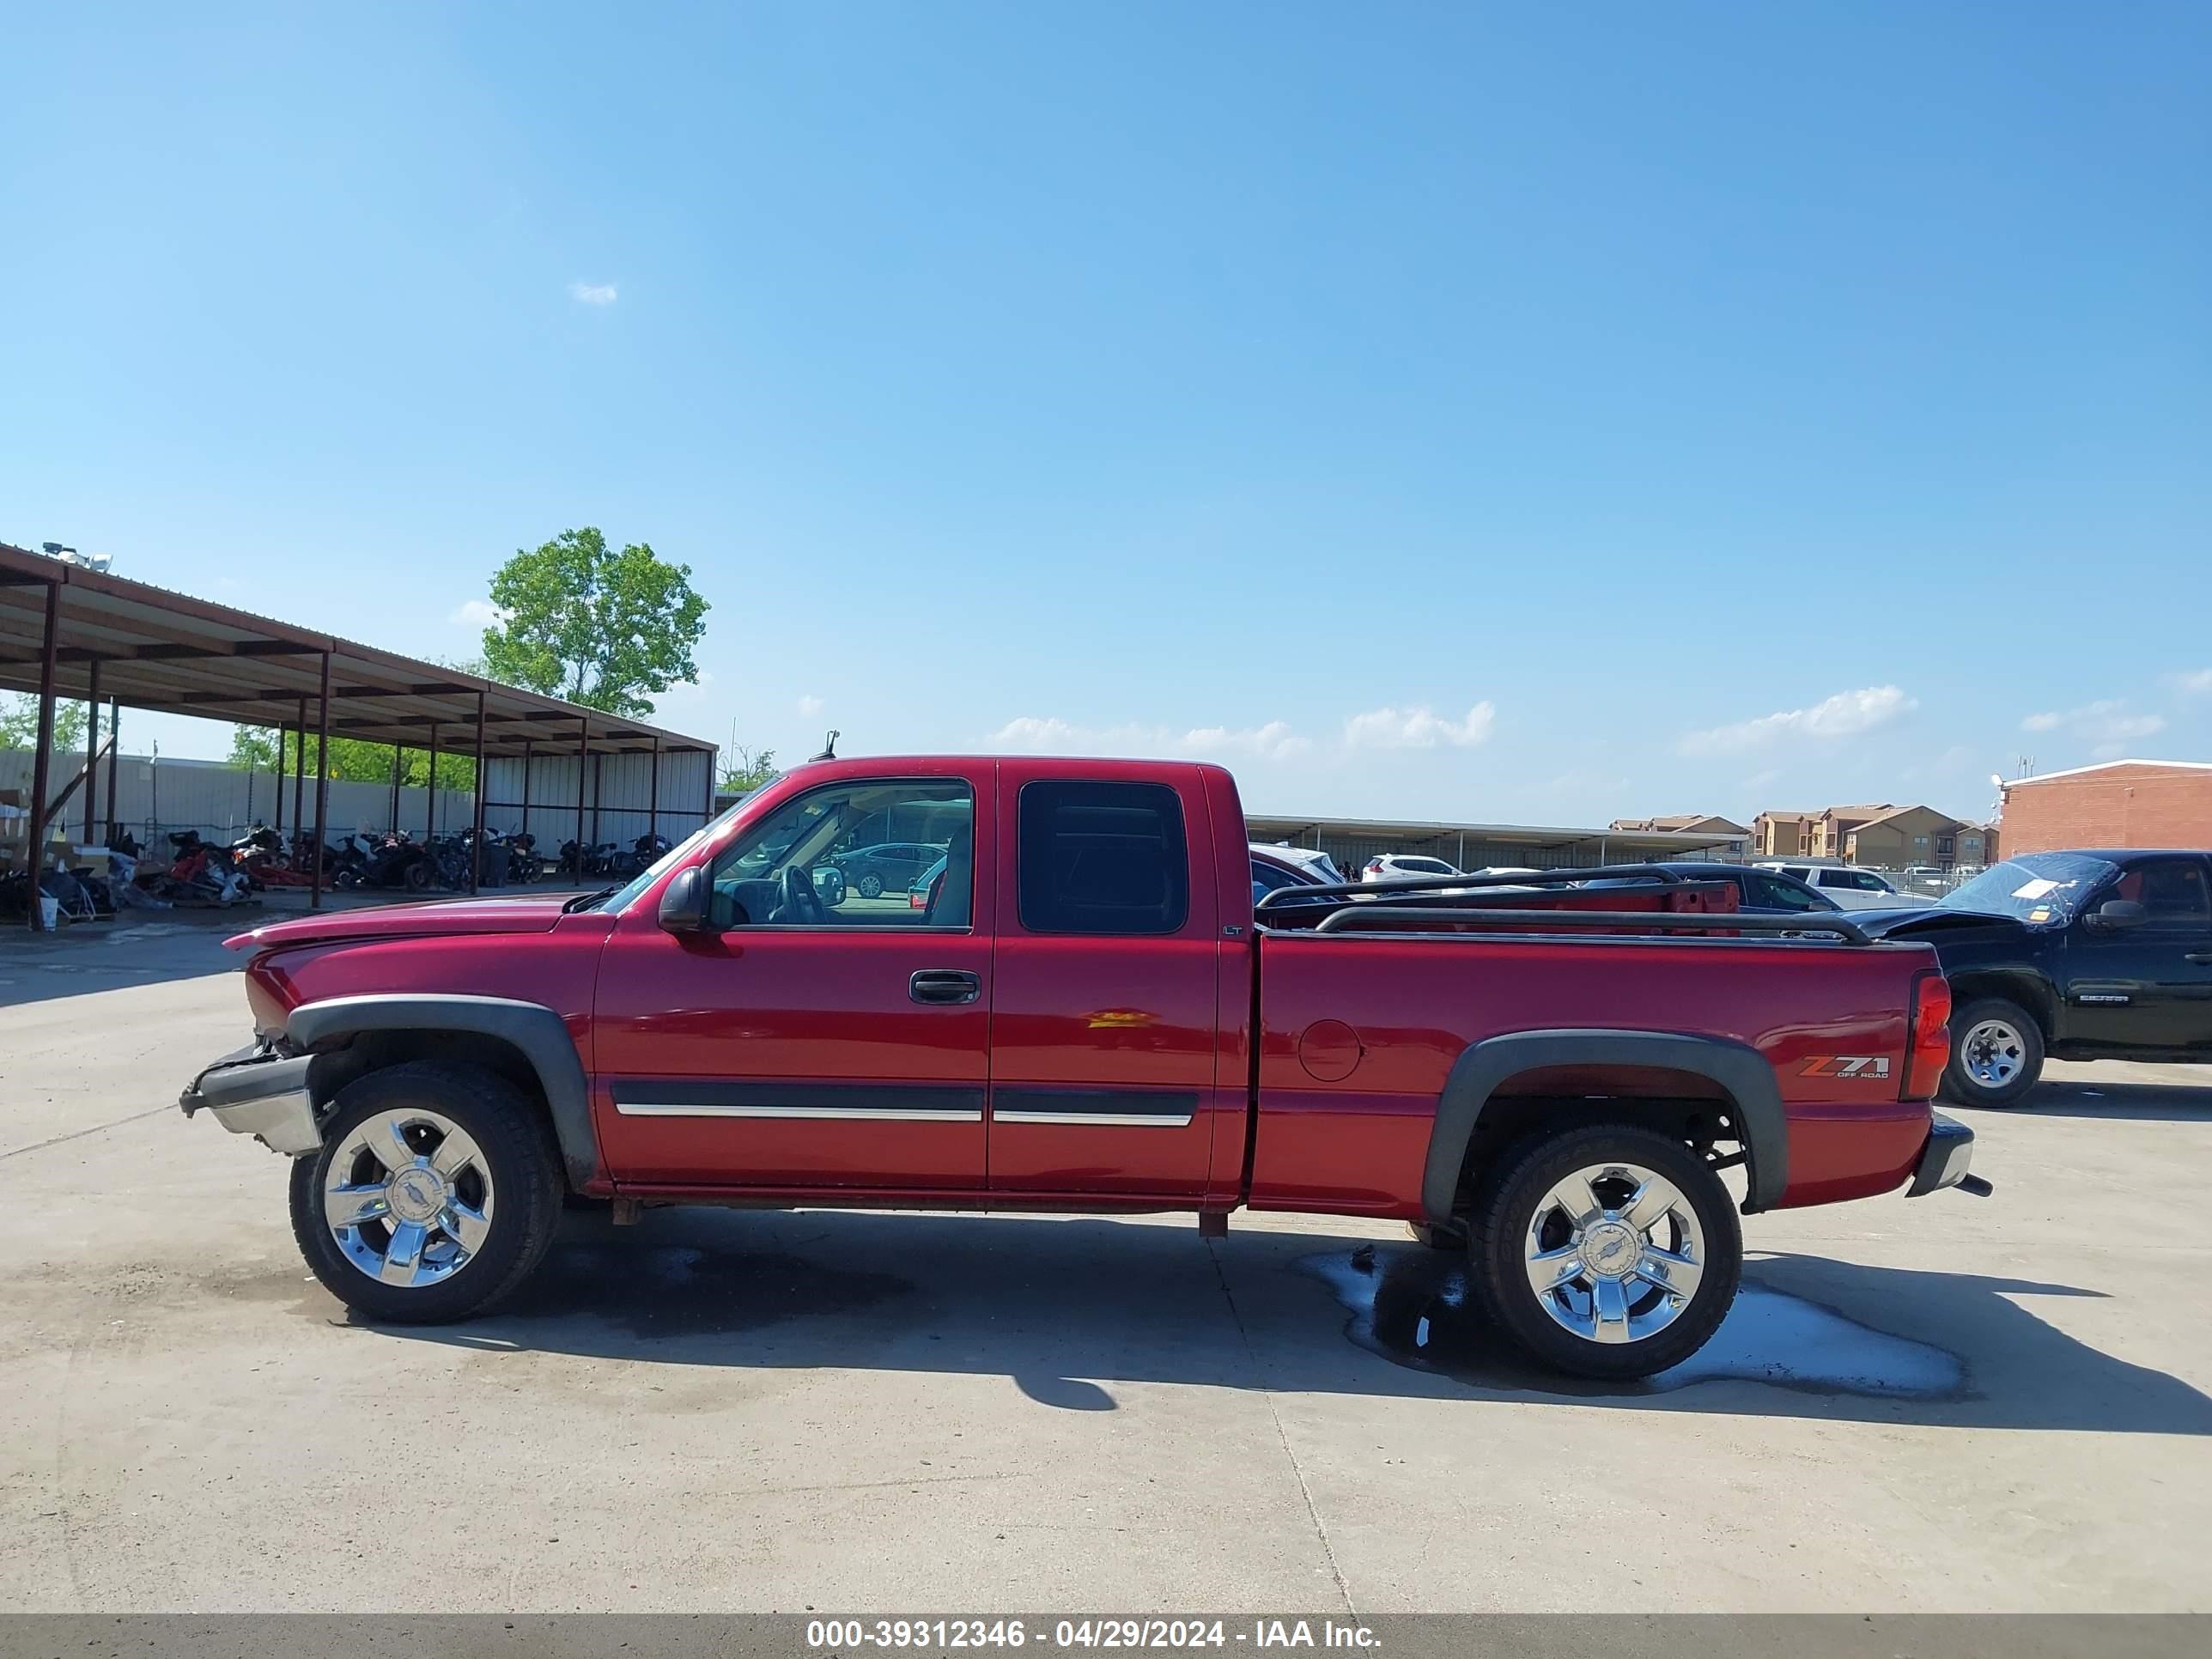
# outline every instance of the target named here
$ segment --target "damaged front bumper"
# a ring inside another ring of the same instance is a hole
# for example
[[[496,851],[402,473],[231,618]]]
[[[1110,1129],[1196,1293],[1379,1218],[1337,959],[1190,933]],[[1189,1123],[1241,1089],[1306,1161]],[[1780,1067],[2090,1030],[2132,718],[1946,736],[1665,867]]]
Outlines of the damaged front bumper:
[[[1989,1196],[1994,1189],[1990,1182],[1969,1173],[1975,1136],[1969,1127],[1943,1114],[1933,1112],[1929,1134],[1918,1161],[1907,1196],[1921,1196],[1954,1186],[1978,1196]]]
[[[181,1094],[179,1104],[187,1117],[204,1108],[229,1132],[252,1135],[274,1152],[297,1158],[317,1151],[322,1139],[308,1086],[309,1055],[287,1055],[268,1044],[258,1043],[229,1054],[204,1069]]]

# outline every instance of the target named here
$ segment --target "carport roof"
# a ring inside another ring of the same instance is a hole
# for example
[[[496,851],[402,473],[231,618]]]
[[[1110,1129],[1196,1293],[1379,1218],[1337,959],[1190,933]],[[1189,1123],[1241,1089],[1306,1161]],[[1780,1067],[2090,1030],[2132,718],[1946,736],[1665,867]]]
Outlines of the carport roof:
[[[1504,823],[1376,820],[1297,817],[1249,811],[1247,815],[1248,830],[1258,842],[1326,834],[1372,842],[1395,842],[1407,848],[1442,847],[1459,838],[1497,847],[1518,847],[1551,854],[1620,852],[1659,859],[1723,849],[1741,843],[1741,835],[1678,831],[1648,831]]]
[[[56,693],[65,699],[88,699],[96,667],[99,696],[133,708],[263,726],[291,725],[305,702],[309,729],[314,729],[325,653],[329,658],[331,734],[420,749],[428,747],[434,726],[441,751],[474,752],[480,693],[487,755],[519,757],[531,743],[541,752],[574,751],[587,728],[592,752],[714,752],[712,743],[416,659],[0,544],[0,689],[39,690],[48,590],[58,590]]]

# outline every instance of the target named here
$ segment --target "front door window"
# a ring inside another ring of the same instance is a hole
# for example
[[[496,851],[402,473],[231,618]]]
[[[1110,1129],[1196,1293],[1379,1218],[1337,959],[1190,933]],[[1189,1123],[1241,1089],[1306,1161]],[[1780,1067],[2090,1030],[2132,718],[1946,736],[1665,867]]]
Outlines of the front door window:
[[[955,779],[857,781],[826,786],[793,799],[742,836],[716,860],[711,875],[710,925],[718,928],[776,927],[964,929],[972,925],[975,798],[967,783]]]

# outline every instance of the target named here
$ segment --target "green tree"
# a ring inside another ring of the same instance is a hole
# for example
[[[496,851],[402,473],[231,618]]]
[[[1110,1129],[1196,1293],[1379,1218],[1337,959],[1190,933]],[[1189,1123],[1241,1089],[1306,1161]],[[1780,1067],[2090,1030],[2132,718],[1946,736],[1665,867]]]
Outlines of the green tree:
[[[691,652],[703,633],[707,602],[690,589],[690,567],[662,562],[647,544],[630,544],[611,552],[600,529],[587,526],[567,531],[533,550],[519,550],[495,575],[489,594],[502,619],[483,633],[484,655],[490,674],[501,681],[618,714],[636,717],[651,712],[651,697],[697,674]]]
[[[723,766],[718,785],[719,791],[726,793],[748,793],[775,780],[781,773],[775,765],[775,751],[771,749],[756,750],[734,743],[723,752]]]
[[[393,746],[351,738],[332,737],[328,775],[334,780],[389,784],[392,772]],[[234,726],[230,761],[232,765],[270,771],[276,766],[279,733],[276,728]],[[438,757],[438,783],[441,789],[471,791],[475,787],[474,757],[443,752]],[[406,748],[401,751],[401,781],[404,787],[421,787],[428,785],[428,751]],[[302,766],[299,735],[286,730],[283,734],[285,775],[297,775]],[[306,755],[312,759],[316,750],[312,732],[306,741]]]
[[[36,744],[39,720],[39,703],[37,696],[28,694],[9,697],[0,707],[0,748],[29,750]],[[79,702],[55,701],[52,747],[56,750],[83,750],[87,730],[87,705]]]

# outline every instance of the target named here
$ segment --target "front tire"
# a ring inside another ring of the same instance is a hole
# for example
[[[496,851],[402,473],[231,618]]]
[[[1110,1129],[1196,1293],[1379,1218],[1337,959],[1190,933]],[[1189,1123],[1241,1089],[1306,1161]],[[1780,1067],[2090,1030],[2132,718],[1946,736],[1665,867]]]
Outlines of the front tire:
[[[1684,1362],[1708,1341],[1733,1304],[1741,1275],[1741,1236],[1732,1200],[1717,1175],[1687,1146],[1657,1133],[1628,1125],[1602,1123],[1535,1138],[1510,1152],[1477,1198],[1469,1237],[1472,1284],[1489,1316],[1544,1364],[1571,1375],[1607,1381],[1644,1377]]]
[[[2045,1057],[2045,1038],[2034,1017],[2014,1002],[1998,997],[1972,1000],[1955,1013],[1950,1025],[1951,1056],[1942,1079],[1942,1092],[1954,1102],[1972,1107],[2003,1108],[2014,1104],[2038,1083]]]
[[[884,883],[878,876],[872,872],[862,876],[858,883],[859,891],[864,898],[872,900],[880,896],[884,890]]]
[[[563,1185],[556,1147],[542,1114],[516,1087],[492,1073],[465,1066],[412,1061],[370,1073],[340,1091],[317,1153],[295,1159],[289,1184],[292,1226],[304,1259],[323,1285],[357,1314],[386,1323],[438,1323],[465,1319],[491,1308],[517,1288],[542,1260],[561,1215]]]

